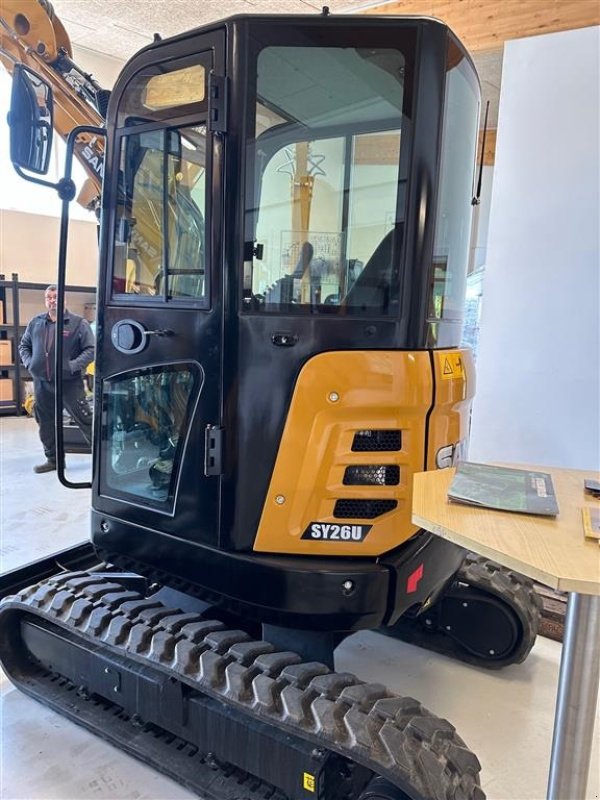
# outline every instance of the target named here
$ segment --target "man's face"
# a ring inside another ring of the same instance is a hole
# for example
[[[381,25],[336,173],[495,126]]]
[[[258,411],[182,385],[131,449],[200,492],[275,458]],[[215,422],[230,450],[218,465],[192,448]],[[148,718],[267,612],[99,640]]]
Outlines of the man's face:
[[[45,304],[48,311],[51,315],[55,315],[57,307],[57,291],[52,289],[45,291]]]

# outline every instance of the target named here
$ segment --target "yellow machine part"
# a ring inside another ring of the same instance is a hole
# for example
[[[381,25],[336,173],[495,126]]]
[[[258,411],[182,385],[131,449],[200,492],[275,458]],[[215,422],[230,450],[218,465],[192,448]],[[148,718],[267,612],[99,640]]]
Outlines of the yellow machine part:
[[[57,58],[60,50],[64,50],[68,56],[72,57],[71,43],[62,23],[54,14],[51,4],[42,0],[2,0],[2,17],[25,45],[49,62]]]
[[[405,352],[397,351],[333,352],[317,355],[303,366],[295,388],[254,546],[255,551],[330,556],[375,556],[394,549],[418,531],[411,521],[412,475],[422,470],[440,448],[455,444],[466,436],[472,394],[473,366],[468,350]],[[302,539],[303,535],[314,522],[341,525],[373,525],[363,541]],[[351,510],[353,501],[384,501],[383,509],[395,503],[395,507],[373,518],[342,518],[334,515],[337,501],[347,501],[346,508]],[[394,450],[353,450],[356,437],[363,442],[375,431],[393,432],[400,446]],[[463,365],[446,378],[443,373],[445,356]],[[368,485],[348,481],[348,474],[370,475]],[[395,483],[389,484],[382,479],[387,467],[394,467]],[[429,429],[435,431],[426,454],[425,449]]]
[[[15,64],[21,63],[36,72],[52,86],[54,99],[54,114],[53,125],[58,134],[65,140],[72,129],[79,125],[102,126],[103,122],[100,116],[52,67],[61,50],[72,58],[71,43],[64,27],[53,11],[51,4],[42,0],[0,0],[0,62],[11,75]],[[75,154],[90,176],[79,201],[85,208],[93,206],[101,191],[102,177],[96,166],[104,157],[104,141],[88,133],[81,133],[77,140]]]
[[[377,556],[393,549],[411,537],[419,529],[411,523],[412,476],[425,468],[435,468],[436,453],[449,447],[454,453],[456,444],[466,438],[472,397],[474,393],[474,372],[470,352],[465,350],[405,352],[398,351],[340,352],[322,353],[306,363],[299,376],[289,410],[254,548],[261,552],[331,556]],[[373,525],[363,541],[302,539],[303,534],[315,522],[339,525]],[[354,501],[395,501],[395,507],[373,518],[342,518],[333,515],[336,503],[345,499],[350,510]],[[352,448],[357,436],[362,442],[374,431],[394,432],[401,449],[360,451]],[[349,470],[381,477],[391,465],[398,483],[385,485],[384,481],[360,485],[347,480]]]
[[[426,469],[443,468],[455,464],[458,459],[466,456],[470,419],[471,404],[475,393],[475,372],[472,352],[468,349],[447,351],[433,351],[435,389],[435,404],[429,419],[428,442]]]

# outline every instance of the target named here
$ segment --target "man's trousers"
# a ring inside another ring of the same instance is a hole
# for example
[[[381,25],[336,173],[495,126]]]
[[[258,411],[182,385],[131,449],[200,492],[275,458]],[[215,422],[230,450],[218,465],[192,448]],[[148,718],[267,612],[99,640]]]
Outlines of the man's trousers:
[[[54,420],[55,396],[54,383],[40,379],[34,379],[34,394],[35,400],[34,411],[39,427],[39,434],[47,460],[56,463],[55,418]],[[84,390],[82,378],[78,378],[63,380],[63,405],[81,431],[87,442],[91,447],[92,433],[92,423],[93,415],[90,409]]]

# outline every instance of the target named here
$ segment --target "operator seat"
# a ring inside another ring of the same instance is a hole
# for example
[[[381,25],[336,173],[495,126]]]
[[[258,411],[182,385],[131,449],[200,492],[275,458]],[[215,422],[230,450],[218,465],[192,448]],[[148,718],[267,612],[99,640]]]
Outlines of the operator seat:
[[[385,311],[389,306],[394,260],[394,246],[397,242],[397,253],[401,248],[404,226],[402,222],[394,226],[382,239],[356,280],[340,304],[342,308],[353,309],[375,313]]]
[[[290,274],[292,278],[301,278],[304,276],[306,269],[310,267],[314,254],[314,250],[313,246],[309,241],[305,241],[301,247],[299,257],[294,272]]]

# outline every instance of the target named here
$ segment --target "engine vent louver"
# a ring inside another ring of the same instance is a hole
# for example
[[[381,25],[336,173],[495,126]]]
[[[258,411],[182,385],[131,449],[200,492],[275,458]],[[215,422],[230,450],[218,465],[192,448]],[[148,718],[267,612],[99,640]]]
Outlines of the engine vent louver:
[[[352,451],[357,452],[386,452],[399,451],[402,445],[401,440],[401,430],[385,429],[383,430],[360,430],[355,433],[352,445]]]
[[[333,516],[339,519],[373,519],[395,509],[398,504],[396,500],[378,499],[340,499],[336,501],[334,509]]]
[[[343,481],[344,485],[352,485],[375,486],[398,485],[400,480],[400,469],[398,465],[357,465],[346,467]]]

